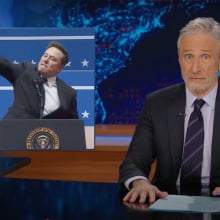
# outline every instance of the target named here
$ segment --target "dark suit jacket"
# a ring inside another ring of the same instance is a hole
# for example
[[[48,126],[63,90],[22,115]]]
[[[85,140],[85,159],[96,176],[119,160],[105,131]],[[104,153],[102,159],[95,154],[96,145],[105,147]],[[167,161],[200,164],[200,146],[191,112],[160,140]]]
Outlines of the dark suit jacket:
[[[122,183],[129,178],[139,175],[148,177],[150,170],[150,166],[154,159],[157,159],[157,167],[155,176],[153,179],[153,183],[161,188],[159,189],[170,191],[176,184],[181,164],[184,136],[184,116],[186,99],[185,90],[185,84],[184,83],[176,85],[155,92],[146,97],[144,107],[140,115],[138,123],[133,137],[128,150],[127,155],[120,167],[120,171],[119,182]],[[213,134],[211,160],[210,186],[212,190],[216,186],[220,186],[220,88],[218,88],[215,109],[214,125]]]
[[[14,88],[14,100],[13,104],[9,109],[7,113],[4,118],[7,119],[13,118],[16,119],[36,119],[40,117],[40,99],[36,89],[33,84],[33,80],[39,76],[36,66],[29,62],[25,62],[20,64],[16,64],[10,63],[6,58],[0,58],[0,75],[7,79],[10,83],[11,82]],[[58,94],[61,104],[60,108],[45,117],[46,118],[78,118],[76,96],[76,91],[69,86],[63,81],[57,77],[57,86]]]

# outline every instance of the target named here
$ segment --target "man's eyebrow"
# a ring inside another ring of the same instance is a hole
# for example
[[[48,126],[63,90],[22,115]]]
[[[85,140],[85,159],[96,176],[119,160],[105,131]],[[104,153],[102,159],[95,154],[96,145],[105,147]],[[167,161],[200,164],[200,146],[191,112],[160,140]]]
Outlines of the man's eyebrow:
[[[207,52],[212,52],[212,50],[210,49],[203,49],[200,51]]]
[[[57,59],[54,55],[50,55],[49,53],[45,52],[44,55],[48,55],[50,57]]]

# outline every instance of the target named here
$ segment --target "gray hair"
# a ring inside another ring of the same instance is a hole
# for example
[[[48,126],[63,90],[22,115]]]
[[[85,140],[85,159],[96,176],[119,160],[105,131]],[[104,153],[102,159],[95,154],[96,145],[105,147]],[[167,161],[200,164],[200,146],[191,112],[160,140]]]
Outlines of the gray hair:
[[[206,33],[208,34],[218,41],[218,42],[220,46],[220,25],[217,21],[210,17],[200,17],[196,18],[187,23],[180,31],[180,32],[177,43],[177,47],[179,48],[179,45],[182,38],[187,35],[197,33]]]

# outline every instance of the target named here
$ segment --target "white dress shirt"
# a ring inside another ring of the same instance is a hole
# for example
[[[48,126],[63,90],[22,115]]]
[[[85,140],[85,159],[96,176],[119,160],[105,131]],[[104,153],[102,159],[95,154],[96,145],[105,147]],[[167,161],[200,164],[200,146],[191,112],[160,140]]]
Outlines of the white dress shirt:
[[[45,92],[45,101],[43,114],[44,116],[49,114],[54,111],[60,107],[60,101],[58,96],[56,80],[56,76],[48,78],[47,77],[47,82],[46,82],[43,84]]]

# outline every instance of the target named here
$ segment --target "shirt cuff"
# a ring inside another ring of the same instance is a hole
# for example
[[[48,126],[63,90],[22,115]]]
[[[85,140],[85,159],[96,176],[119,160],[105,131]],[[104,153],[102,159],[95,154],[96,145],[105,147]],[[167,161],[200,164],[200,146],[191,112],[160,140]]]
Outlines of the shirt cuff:
[[[135,181],[133,180],[141,179],[148,180],[146,177],[142,176],[135,176],[131,178],[130,178],[124,182],[125,187],[129,190],[131,189],[129,186],[131,182]]]

